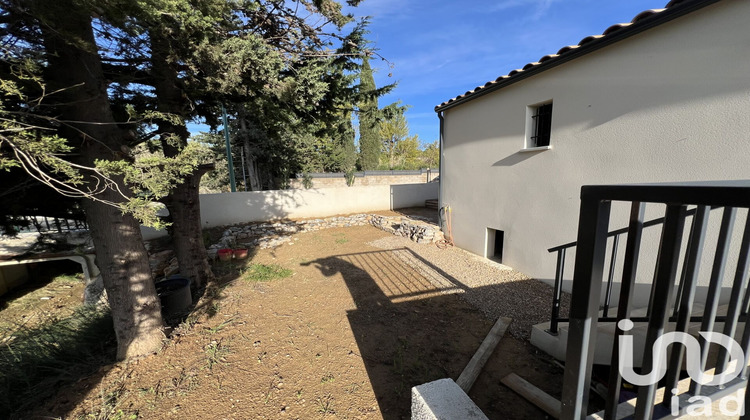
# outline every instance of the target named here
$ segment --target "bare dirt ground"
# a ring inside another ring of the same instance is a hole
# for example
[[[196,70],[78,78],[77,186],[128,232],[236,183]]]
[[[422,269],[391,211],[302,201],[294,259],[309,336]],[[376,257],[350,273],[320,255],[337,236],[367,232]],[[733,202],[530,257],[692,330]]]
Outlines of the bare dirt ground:
[[[52,279],[42,279],[23,286],[0,297],[0,346],[3,340],[12,337],[13,332],[23,329],[33,328],[41,324],[48,322],[52,319],[58,319],[67,317],[81,304],[82,300],[84,285],[82,274],[77,275],[62,275]]]
[[[215,264],[218,282],[208,290],[191,316],[173,332],[160,353],[135,361],[104,366],[96,373],[65,388],[24,418],[100,419],[267,419],[366,418],[404,419],[410,417],[410,388],[443,377],[457,378],[494,323],[497,313],[488,316],[471,285],[458,280],[449,267],[441,266],[440,255],[468,266],[478,263],[457,249],[438,250],[433,244],[389,244],[392,236],[369,226],[325,230],[295,235],[294,244],[257,251],[246,260]],[[512,278],[507,284],[492,286],[490,279],[483,279],[482,291],[496,290],[497,299],[522,299],[514,305],[501,306],[499,315],[515,317],[523,327],[504,337],[469,394],[490,419],[544,419],[544,413],[499,383],[511,371],[559,398],[563,372],[546,356],[525,342],[523,329],[531,321],[521,313],[508,313],[528,305],[523,299],[548,299],[513,292],[515,284],[520,290],[550,293],[547,286],[521,276]],[[253,273],[264,265],[288,270],[288,277],[265,281]],[[534,316],[545,320],[550,300]],[[431,278],[432,273],[440,273],[442,280]]]

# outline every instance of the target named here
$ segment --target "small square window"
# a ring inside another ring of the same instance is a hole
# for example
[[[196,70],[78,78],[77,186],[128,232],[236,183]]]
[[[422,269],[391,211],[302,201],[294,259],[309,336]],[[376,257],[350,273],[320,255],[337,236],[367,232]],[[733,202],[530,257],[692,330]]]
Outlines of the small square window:
[[[530,118],[528,122],[527,129],[528,134],[526,148],[533,148],[548,147],[550,143],[552,116],[552,102],[545,103],[529,107],[529,112]]]

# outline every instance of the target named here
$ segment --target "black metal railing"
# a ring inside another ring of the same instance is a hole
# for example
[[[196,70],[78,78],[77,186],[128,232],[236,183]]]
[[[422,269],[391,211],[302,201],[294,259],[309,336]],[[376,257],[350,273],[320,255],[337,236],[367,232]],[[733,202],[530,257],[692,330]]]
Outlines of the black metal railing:
[[[59,217],[37,216],[16,216],[11,223],[18,233],[23,233],[35,231],[39,233],[54,232],[59,233],[76,230],[87,230],[88,226],[84,217]]]
[[[562,300],[562,292],[567,251],[576,247],[577,242],[575,241],[547,249],[549,253],[557,253],[557,259],[554,283],[553,288],[553,299],[551,316],[550,321],[550,328],[546,331],[550,334],[557,335],[559,331],[559,323],[570,321],[565,317],[560,317],[560,308]],[[608,232],[607,237],[612,239],[612,243],[609,261],[609,265],[604,302],[601,307],[602,315],[599,319],[601,321],[613,321],[616,319],[609,317],[609,313],[615,276],[615,269],[617,265],[617,259],[620,237],[628,233],[629,227],[619,229]],[[663,225],[664,221],[664,217],[660,217],[644,222],[642,226],[644,228]],[[696,209],[691,209],[686,212],[687,217],[692,216],[696,213]]]
[[[605,281],[604,274],[608,238],[626,235],[626,239],[616,317],[612,318],[603,313],[605,320],[616,322],[626,319],[648,323],[640,372],[650,373],[661,360],[653,360],[652,348],[657,339],[664,334],[668,322],[674,322],[674,331],[687,333],[690,322],[701,322],[701,331],[713,331],[717,322],[723,322],[722,333],[733,338],[750,308],[750,294],[748,290],[748,270],[750,266],[750,211],[743,227],[734,224],[738,209],[750,209],[750,180],[683,184],[588,186],[582,188],[578,236],[572,288],[562,401],[562,419],[582,419],[586,417],[597,332],[602,286],[607,283],[607,293],[611,293],[612,268]],[[664,407],[656,412],[674,416],[674,402],[680,415],[684,415],[694,396],[707,397],[712,400],[745,387],[747,383],[747,367],[735,380],[719,386],[703,386],[692,380],[688,391],[673,398],[666,391],[662,402],[656,402],[657,386],[670,391],[678,386],[686,348],[676,343],[667,353],[666,374],[663,381],[638,387],[634,413],[629,418],[652,419],[657,405]],[[641,245],[642,232],[645,227],[662,225],[647,315],[639,318],[630,318]],[[702,315],[693,316],[700,262],[703,257],[709,213],[713,207],[722,214]],[[617,414],[622,378],[619,368],[621,355],[617,344],[623,335],[631,334],[628,328],[624,330],[617,324],[611,356],[604,419],[622,418]],[[724,280],[728,258],[735,259],[730,253],[732,236],[738,231],[742,233],[726,315],[718,317],[720,293]],[[726,371],[730,358],[726,350],[720,350],[714,362],[708,364],[709,342],[701,335],[698,339],[700,354],[698,367],[702,373],[714,367],[716,373]],[[629,227],[608,233],[611,205],[613,201],[631,202]],[[647,222],[643,221],[646,203],[666,204],[665,217]],[[750,322],[745,322],[739,345],[746,356],[739,362],[747,366],[750,343]],[[564,267],[564,250],[572,247],[567,245],[558,247],[558,268],[562,274]],[[687,241],[682,241],[688,215],[692,215]],[[615,251],[610,254],[610,267],[614,262]],[[678,276],[678,268],[682,254],[682,270]]]

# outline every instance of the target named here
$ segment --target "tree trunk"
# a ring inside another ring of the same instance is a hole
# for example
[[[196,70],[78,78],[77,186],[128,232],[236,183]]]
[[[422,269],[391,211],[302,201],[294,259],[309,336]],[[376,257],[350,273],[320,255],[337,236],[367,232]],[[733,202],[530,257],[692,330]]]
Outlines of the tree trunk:
[[[240,112],[239,119],[242,144],[245,152],[247,176],[250,181],[250,191],[262,191],[262,186],[259,174],[255,157],[252,151],[252,149],[250,137],[251,137],[247,127],[247,123],[242,112]]]
[[[175,255],[178,261],[179,270],[182,275],[192,279],[192,287],[197,288],[214,278],[208,259],[205,246],[203,242],[199,197],[199,187],[200,179],[205,170],[200,170],[195,174],[188,176],[183,182],[174,187],[170,194],[164,201],[169,211],[173,221],[172,238],[174,245]]]
[[[247,176],[250,182],[250,191],[261,191],[262,187],[257,165],[256,158],[251,153],[251,146],[250,141],[246,136],[243,140],[243,145],[245,152],[246,166]]]
[[[116,125],[110,109],[106,83],[95,44],[89,9],[78,8],[78,3],[70,0],[51,2],[39,0],[31,3],[33,13],[40,18],[42,34],[48,61],[45,78],[49,91],[62,90],[58,105],[62,119],[74,122],[60,129],[70,145],[81,145],[81,162],[91,167],[96,159],[117,159],[121,146],[130,134]],[[151,275],[147,253],[143,245],[139,224],[131,215],[123,215],[119,208],[86,198],[83,203],[96,254],[96,262],[101,272],[113,318],[117,341],[117,359],[121,359],[153,353],[161,347],[163,336],[163,325],[159,302]],[[124,197],[110,188],[95,197],[116,203],[124,202]],[[88,178],[92,185],[98,181]],[[120,181],[120,189],[126,190]]]
[[[164,336],[162,332],[163,324],[160,305],[151,275],[147,253],[143,245],[139,223],[130,215],[123,215],[119,208],[91,200],[84,200],[84,205],[92,239],[95,245],[96,263],[101,273],[112,314],[118,344],[117,353],[118,360],[154,353],[161,347]],[[103,199],[116,199],[116,193],[110,191],[99,196]]]
[[[390,167],[391,170],[396,167],[396,141],[394,140],[386,140],[388,143],[388,148],[389,148],[388,152]]]
[[[172,224],[172,241],[180,272],[184,276],[191,279],[193,289],[198,288],[214,279],[203,242],[200,209],[199,188],[200,178],[206,171],[200,169],[185,177],[181,183],[174,187],[163,201],[170,213]],[[168,61],[171,52],[168,31],[160,32],[158,27],[151,32],[152,64],[155,81],[154,87],[157,98],[157,111],[174,114],[184,118],[188,114],[190,105],[185,95],[178,85],[178,74],[173,64]],[[184,123],[176,124],[166,121],[159,121],[159,128],[162,146],[165,156],[170,157],[178,156],[180,152],[187,144],[189,133]],[[168,135],[173,136],[172,141],[167,140]]]

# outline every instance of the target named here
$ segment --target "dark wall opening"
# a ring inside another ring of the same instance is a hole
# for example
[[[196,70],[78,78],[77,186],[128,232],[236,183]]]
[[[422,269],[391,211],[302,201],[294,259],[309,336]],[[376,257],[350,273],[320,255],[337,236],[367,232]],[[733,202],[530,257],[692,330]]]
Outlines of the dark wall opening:
[[[504,240],[504,231],[491,228],[487,228],[487,257],[495,261],[502,263],[503,250]]]

